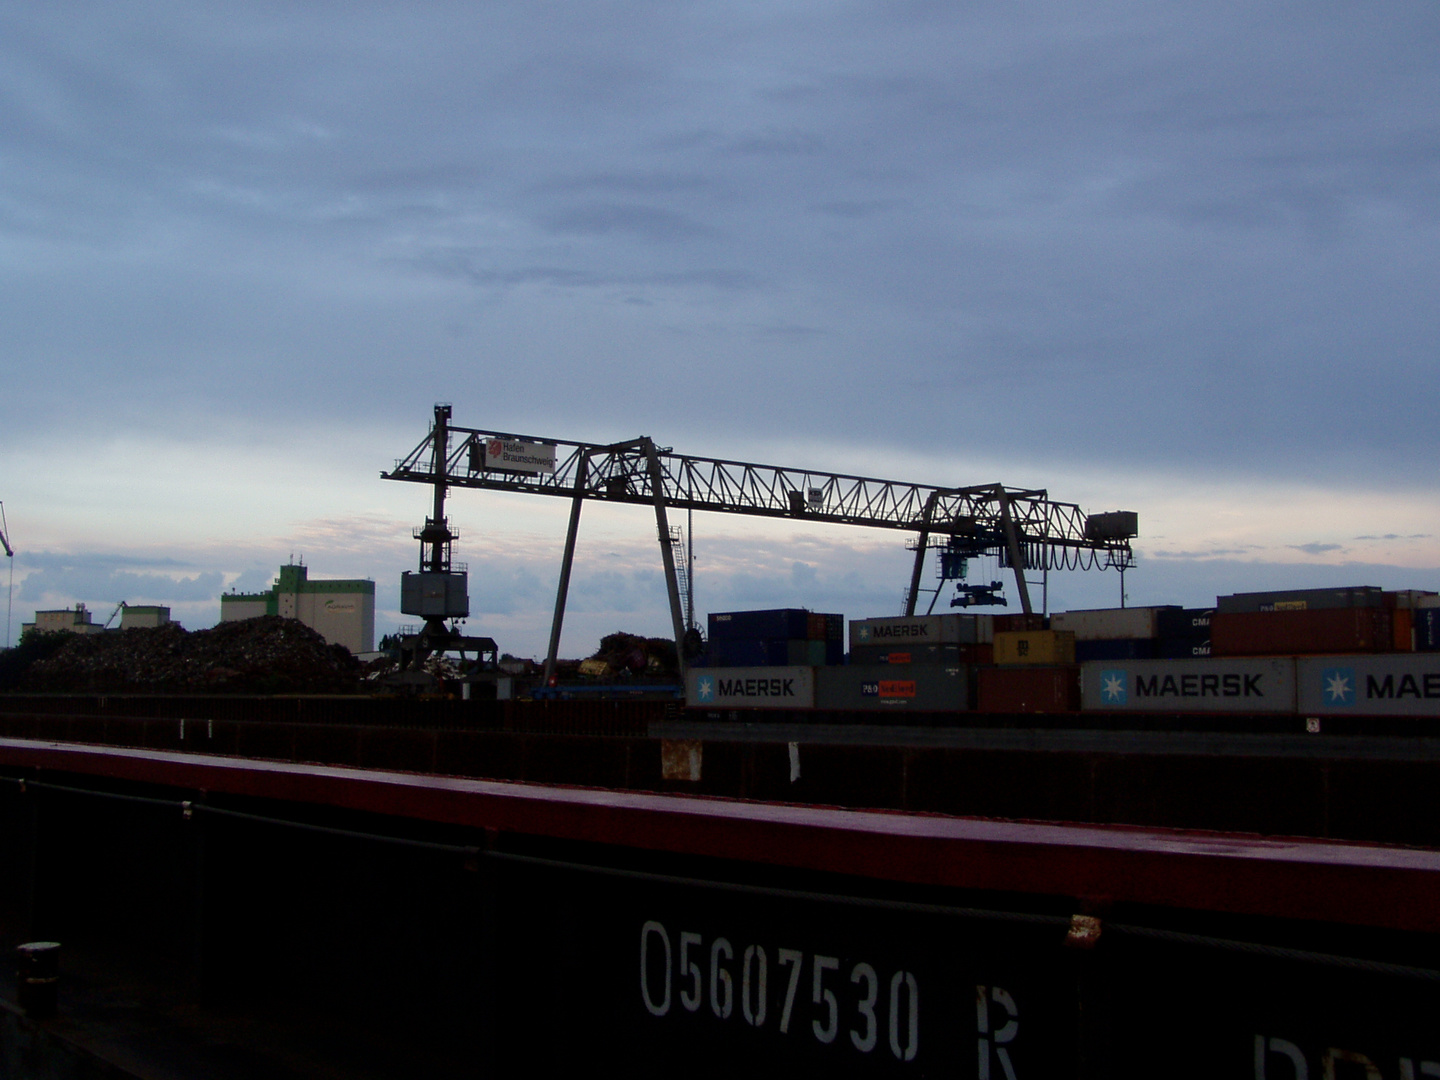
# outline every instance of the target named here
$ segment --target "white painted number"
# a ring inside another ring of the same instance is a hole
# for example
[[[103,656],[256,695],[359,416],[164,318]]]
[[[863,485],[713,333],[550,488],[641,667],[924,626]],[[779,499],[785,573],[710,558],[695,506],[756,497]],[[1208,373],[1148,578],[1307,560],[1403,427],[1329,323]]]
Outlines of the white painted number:
[[[822,987],[823,972],[827,970],[838,970],[839,958],[815,955],[813,959],[813,987],[812,1002],[816,1005],[824,1004],[828,1011],[828,1021],[823,1027],[818,1019],[812,1020],[812,1026],[815,1036],[821,1043],[828,1044],[834,1041],[838,1030],[838,1005],[834,992]]]
[[[679,972],[682,980],[689,974],[692,980],[692,987],[689,993],[682,988],[679,995],[682,1006],[688,1011],[693,1012],[697,1010],[701,1002],[701,974],[699,964],[689,959],[689,945],[700,946],[702,939],[700,934],[682,931],[680,935],[679,962]]]
[[[864,1054],[874,1050],[877,1040],[877,1020],[874,1008],[878,996],[879,980],[874,968],[867,963],[861,963],[856,965],[852,972],[851,982],[857,984],[863,979],[868,983],[868,993],[856,1006],[866,1022],[865,1032],[863,1036],[856,1030],[852,1029],[849,1034],[853,1045]]]
[[[913,1060],[918,1052],[918,986],[913,974],[898,970],[891,979],[889,1014],[889,1040],[892,1051],[897,1058],[906,1061]],[[902,985],[908,996],[908,1022],[907,1039],[903,1049],[900,1041],[900,1023],[899,1018],[900,1000]]]
[[[797,950],[782,948],[777,951],[779,965],[783,967],[788,964],[792,966],[779,1025],[780,1032],[787,1034],[795,996],[803,963],[803,953]]]
[[[642,996],[647,1010],[654,1016],[663,1016],[668,1013],[670,1006],[671,984],[671,949],[668,936],[663,925],[655,921],[647,921],[642,928],[640,951],[640,973]],[[664,949],[664,993],[660,1004],[656,1004],[649,985],[649,973],[650,969],[648,953],[649,938],[653,934],[657,934]]]
[[[730,943],[724,937],[715,939],[710,951],[710,996],[712,1010],[717,1018],[728,1019],[731,1014],[733,1005],[733,982],[730,972],[720,966],[720,957],[722,953],[726,961],[733,959],[733,953]],[[723,997],[717,990],[717,985],[723,987]]]
[[[685,1011],[698,1013],[707,989],[711,1013],[721,1021],[731,1018],[738,993],[741,1016],[750,1027],[764,1027],[768,1013],[768,955],[765,947],[752,943],[739,952],[739,973],[732,968],[738,950],[726,936],[709,940],[708,978],[703,970],[706,937],[698,932],[680,931],[678,950],[672,951],[670,936],[662,923],[653,920],[643,923],[640,944],[640,985],[643,1003],[650,1014],[659,1018],[670,1014],[673,986],[678,982],[678,998]],[[878,999],[884,982],[874,966],[861,960],[853,964],[849,979],[854,994],[826,982],[826,972],[841,972],[842,958],[811,953],[811,1031],[819,1044],[834,1045],[840,1032],[842,1007],[855,1009],[856,1019],[848,1031],[850,1044],[861,1053],[872,1053],[879,1043]],[[989,1080],[991,1051],[999,1061],[1006,1080],[1015,1080],[1005,1045],[1015,1037],[1017,1011],[1009,994],[997,987],[977,987],[978,1025],[981,1042],[980,1080]],[[888,1042],[893,1055],[902,1062],[915,1061],[919,1046],[919,989],[915,974],[900,969],[889,979]],[[789,969],[779,1015],[778,1032],[789,1035],[807,954],[797,948],[778,948],[776,954],[780,969]],[[991,1007],[998,1005],[1006,1021],[997,1028],[990,1022]]]
[[[765,950],[762,946],[751,945],[745,949],[742,964],[742,979],[741,998],[742,1012],[746,1022],[756,1027],[763,1026],[766,1017],[767,989],[767,959]],[[754,984],[756,989],[755,1004],[752,1008],[752,960],[756,960],[757,976]]]

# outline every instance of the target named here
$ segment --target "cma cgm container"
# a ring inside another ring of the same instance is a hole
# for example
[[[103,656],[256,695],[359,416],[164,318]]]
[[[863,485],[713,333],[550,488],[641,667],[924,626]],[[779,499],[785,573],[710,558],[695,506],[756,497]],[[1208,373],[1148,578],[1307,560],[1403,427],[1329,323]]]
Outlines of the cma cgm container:
[[[1050,616],[1050,630],[1074,632],[1077,642],[1157,638],[1162,636],[1162,621],[1166,613],[1179,613],[1182,609],[1178,606],[1095,609],[1055,613]]]
[[[1072,665],[1005,668],[977,668],[976,708],[979,712],[1000,714],[1021,713],[1053,713],[1078,712],[1081,704],[1079,668]]]
[[[1354,607],[1249,612],[1216,612],[1211,625],[1212,656],[1315,654],[1343,652],[1381,652],[1393,649],[1392,612],[1382,607]]]
[[[948,644],[984,644],[993,641],[993,617],[985,615],[940,614],[936,615],[877,618],[850,621],[849,639],[851,648],[885,645],[901,647]]]
[[[815,698],[815,681],[813,667],[790,667],[720,668],[691,668],[686,675],[687,704],[691,706],[755,709],[813,708]]]
[[[1244,658],[1211,660],[1165,660],[1122,662],[1093,662],[1082,665],[1081,683],[1083,708],[1088,711],[1235,712],[1294,712],[1296,704],[1295,660],[1291,658]]]
[[[821,669],[816,672],[816,708],[829,710],[958,712],[968,710],[970,701],[968,669],[964,666],[913,666],[901,669],[890,665],[852,665]]]
[[[1039,630],[1035,631],[996,631],[994,645],[995,664],[1003,665],[1042,665],[1071,664],[1075,662],[1075,634],[1069,631]]]
[[[1298,705],[1300,712],[1310,714],[1330,714],[1440,716],[1440,653],[1388,656],[1337,656],[1307,657],[1297,660]]]

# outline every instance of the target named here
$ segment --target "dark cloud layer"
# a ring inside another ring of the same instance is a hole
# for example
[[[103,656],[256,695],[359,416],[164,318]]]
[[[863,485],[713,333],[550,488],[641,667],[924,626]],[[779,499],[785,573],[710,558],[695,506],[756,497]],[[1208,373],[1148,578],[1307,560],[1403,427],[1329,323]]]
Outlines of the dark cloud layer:
[[[756,437],[831,444],[851,432],[892,437],[913,452],[1114,469],[1428,487],[1440,442],[1434,343],[1440,339],[1440,10],[1432,4],[1145,4],[727,3],[252,4],[151,0],[109,7],[60,1],[0,13],[0,311],[8,386],[0,402],[0,443],[31,443],[63,418],[80,425],[240,416],[274,425],[278,439],[302,424],[423,425],[434,400],[455,401],[459,423],[578,437],[692,439],[735,456]],[[375,447],[381,465],[408,447]]]

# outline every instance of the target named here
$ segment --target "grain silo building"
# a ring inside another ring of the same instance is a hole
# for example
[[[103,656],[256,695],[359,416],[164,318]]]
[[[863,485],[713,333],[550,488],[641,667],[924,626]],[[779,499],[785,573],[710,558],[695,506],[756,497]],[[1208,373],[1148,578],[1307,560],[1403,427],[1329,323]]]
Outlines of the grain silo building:
[[[229,593],[221,596],[221,622],[236,621],[266,615],[276,615],[295,619],[317,631],[329,642],[342,645],[355,654],[373,651],[375,615],[375,586],[373,581],[356,579],[310,580],[305,565],[288,564],[281,567],[278,576],[269,590],[259,593]]]

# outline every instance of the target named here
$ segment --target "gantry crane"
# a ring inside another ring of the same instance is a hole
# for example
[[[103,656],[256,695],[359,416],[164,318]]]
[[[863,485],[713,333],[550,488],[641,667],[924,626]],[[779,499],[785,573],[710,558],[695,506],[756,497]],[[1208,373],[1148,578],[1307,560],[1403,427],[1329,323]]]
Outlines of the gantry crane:
[[[926,550],[937,546],[952,554],[992,554],[1014,571],[1021,606],[1027,614],[1032,610],[1024,572],[1035,569],[1129,568],[1134,562],[1129,540],[1137,534],[1134,512],[1085,515],[1077,505],[1049,500],[1046,490],[1012,489],[999,484],[945,488],[816,471],[680,455],[646,437],[610,444],[593,444],[450,425],[451,406],[437,404],[430,433],[381,478],[431,484],[435,490],[434,515],[416,536],[430,532],[444,538],[447,563],[450,532],[442,510],[447,487],[481,488],[570,498],[571,506],[546,665],[546,678],[554,673],[582,504],[589,499],[649,506],[654,509],[675,638],[682,671],[686,663],[687,628],[676,571],[674,541],[666,513],[672,509],[698,510],[890,529],[919,534],[905,614],[913,614]]]

